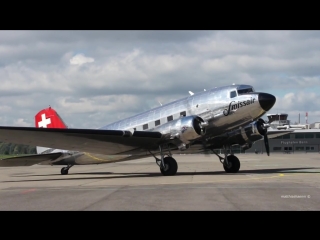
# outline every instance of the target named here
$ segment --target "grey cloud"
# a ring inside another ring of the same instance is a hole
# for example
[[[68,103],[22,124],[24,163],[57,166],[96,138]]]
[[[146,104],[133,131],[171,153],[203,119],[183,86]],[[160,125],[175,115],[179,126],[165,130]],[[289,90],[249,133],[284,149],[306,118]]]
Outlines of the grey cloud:
[[[208,33],[208,31],[119,31],[104,30],[96,31],[69,31],[71,30],[59,31],[52,30],[48,31],[0,31],[0,64],[2,65],[7,62],[24,61],[30,60],[39,61],[46,56],[46,62],[50,61],[55,62],[64,53],[69,51],[80,52],[84,52],[88,54],[93,53],[97,55],[102,51],[102,57],[109,54],[113,54],[120,51],[127,51],[137,47],[143,47],[152,52],[162,50],[167,51],[162,46],[169,47],[173,44],[181,44],[198,38]]]

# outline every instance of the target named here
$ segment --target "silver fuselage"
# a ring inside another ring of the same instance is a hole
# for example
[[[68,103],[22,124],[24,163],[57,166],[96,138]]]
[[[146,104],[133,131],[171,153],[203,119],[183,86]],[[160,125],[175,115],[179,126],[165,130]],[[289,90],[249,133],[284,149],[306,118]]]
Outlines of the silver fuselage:
[[[237,92],[237,87],[252,87],[247,85],[234,85],[224,87],[216,88],[198,93],[153,109],[142,113],[104,126],[99,129],[141,131],[153,131],[157,129],[156,122],[160,120],[160,126],[168,122],[168,117],[172,117],[171,121],[181,118],[181,113],[185,112],[186,116],[195,115],[199,116],[210,124],[207,128],[207,134],[213,133],[220,134],[240,126],[246,125],[262,116],[265,112],[261,107],[258,101],[258,93],[249,93],[230,98],[230,92],[235,91]],[[142,127],[147,124],[149,126],[145,129]],[[246,101],[246,106],[242,103]]]

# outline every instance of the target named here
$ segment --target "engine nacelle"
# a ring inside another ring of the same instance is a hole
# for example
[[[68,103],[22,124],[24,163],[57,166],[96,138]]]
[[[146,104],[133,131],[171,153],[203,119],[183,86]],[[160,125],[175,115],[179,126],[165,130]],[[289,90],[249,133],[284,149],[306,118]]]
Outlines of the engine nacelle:
[[[190,141],[194,140],[204,135],[206,131],[205,127],[208,125],[201,117],[197,116],[187,116],[176,120],[171,121],[162,125],[158,127],[154,128],[154,131],[158,131],[165,135],[167,135],[172,139],[177,139],[185,145],[190,143]]]
[[[229,137],[227,141],[232,145],[235,144],[239,144],[244,150],[248,149],[252,147],[252,143],[263,138],[264,135],[267,134],[267,129],[269,125],[265,123],[265,121],[261,118],[256,121],[244,127],[228,133]]]

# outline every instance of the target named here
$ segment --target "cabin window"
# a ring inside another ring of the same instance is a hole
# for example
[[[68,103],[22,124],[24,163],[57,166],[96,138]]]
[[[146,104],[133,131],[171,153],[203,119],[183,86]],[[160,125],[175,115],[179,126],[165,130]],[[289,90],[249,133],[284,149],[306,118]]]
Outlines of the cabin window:
[[[230,98],[233,98],[237,96],[236,91],[232,91],[231,93],[230,91]]]
[[[186,115],[186,111],[182,111],[184,112],[180,112],[180,116],[185,117]]]
[[[172,116],[168,116],[167,119],[168,122],[173,120],[173,116],[171,115]]]
[[[316,138],[320,138],[320,134],[316,134]]]
[[[160,120],[156,120],[155,122],[155,126],[161,125],[160,124]]]
[[[273,150],[276,151],[280,151],[281,149],[281,147],[273,147]]]
[[[148,124],[144,124],[143,126],[143,130],[149,129],[148,128]]]

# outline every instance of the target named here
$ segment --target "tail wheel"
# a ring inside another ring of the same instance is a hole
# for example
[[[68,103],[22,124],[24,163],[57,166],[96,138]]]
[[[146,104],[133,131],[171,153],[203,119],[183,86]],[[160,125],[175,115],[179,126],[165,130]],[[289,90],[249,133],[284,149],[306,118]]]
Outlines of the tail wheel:
[[[237,173],[239,171],[240,167],[240,163],[239,159],[235,156],[233,155],[229,155],[228,157],[227,155],[228,165],[225,163],[223,164],[224,170],[228,173]]]
[[[178,169],[178,165],[175,159],[171,157],[166,157],[163,159],[164,161],[165,168],[160,167],[160,169],[161,173],[165,176],[171,176],[175,175]]]
[[[63,167],[61,170],[61,174],[63,175],[67,175],[68,174],[68,170],[70,170],[66,167]]]

